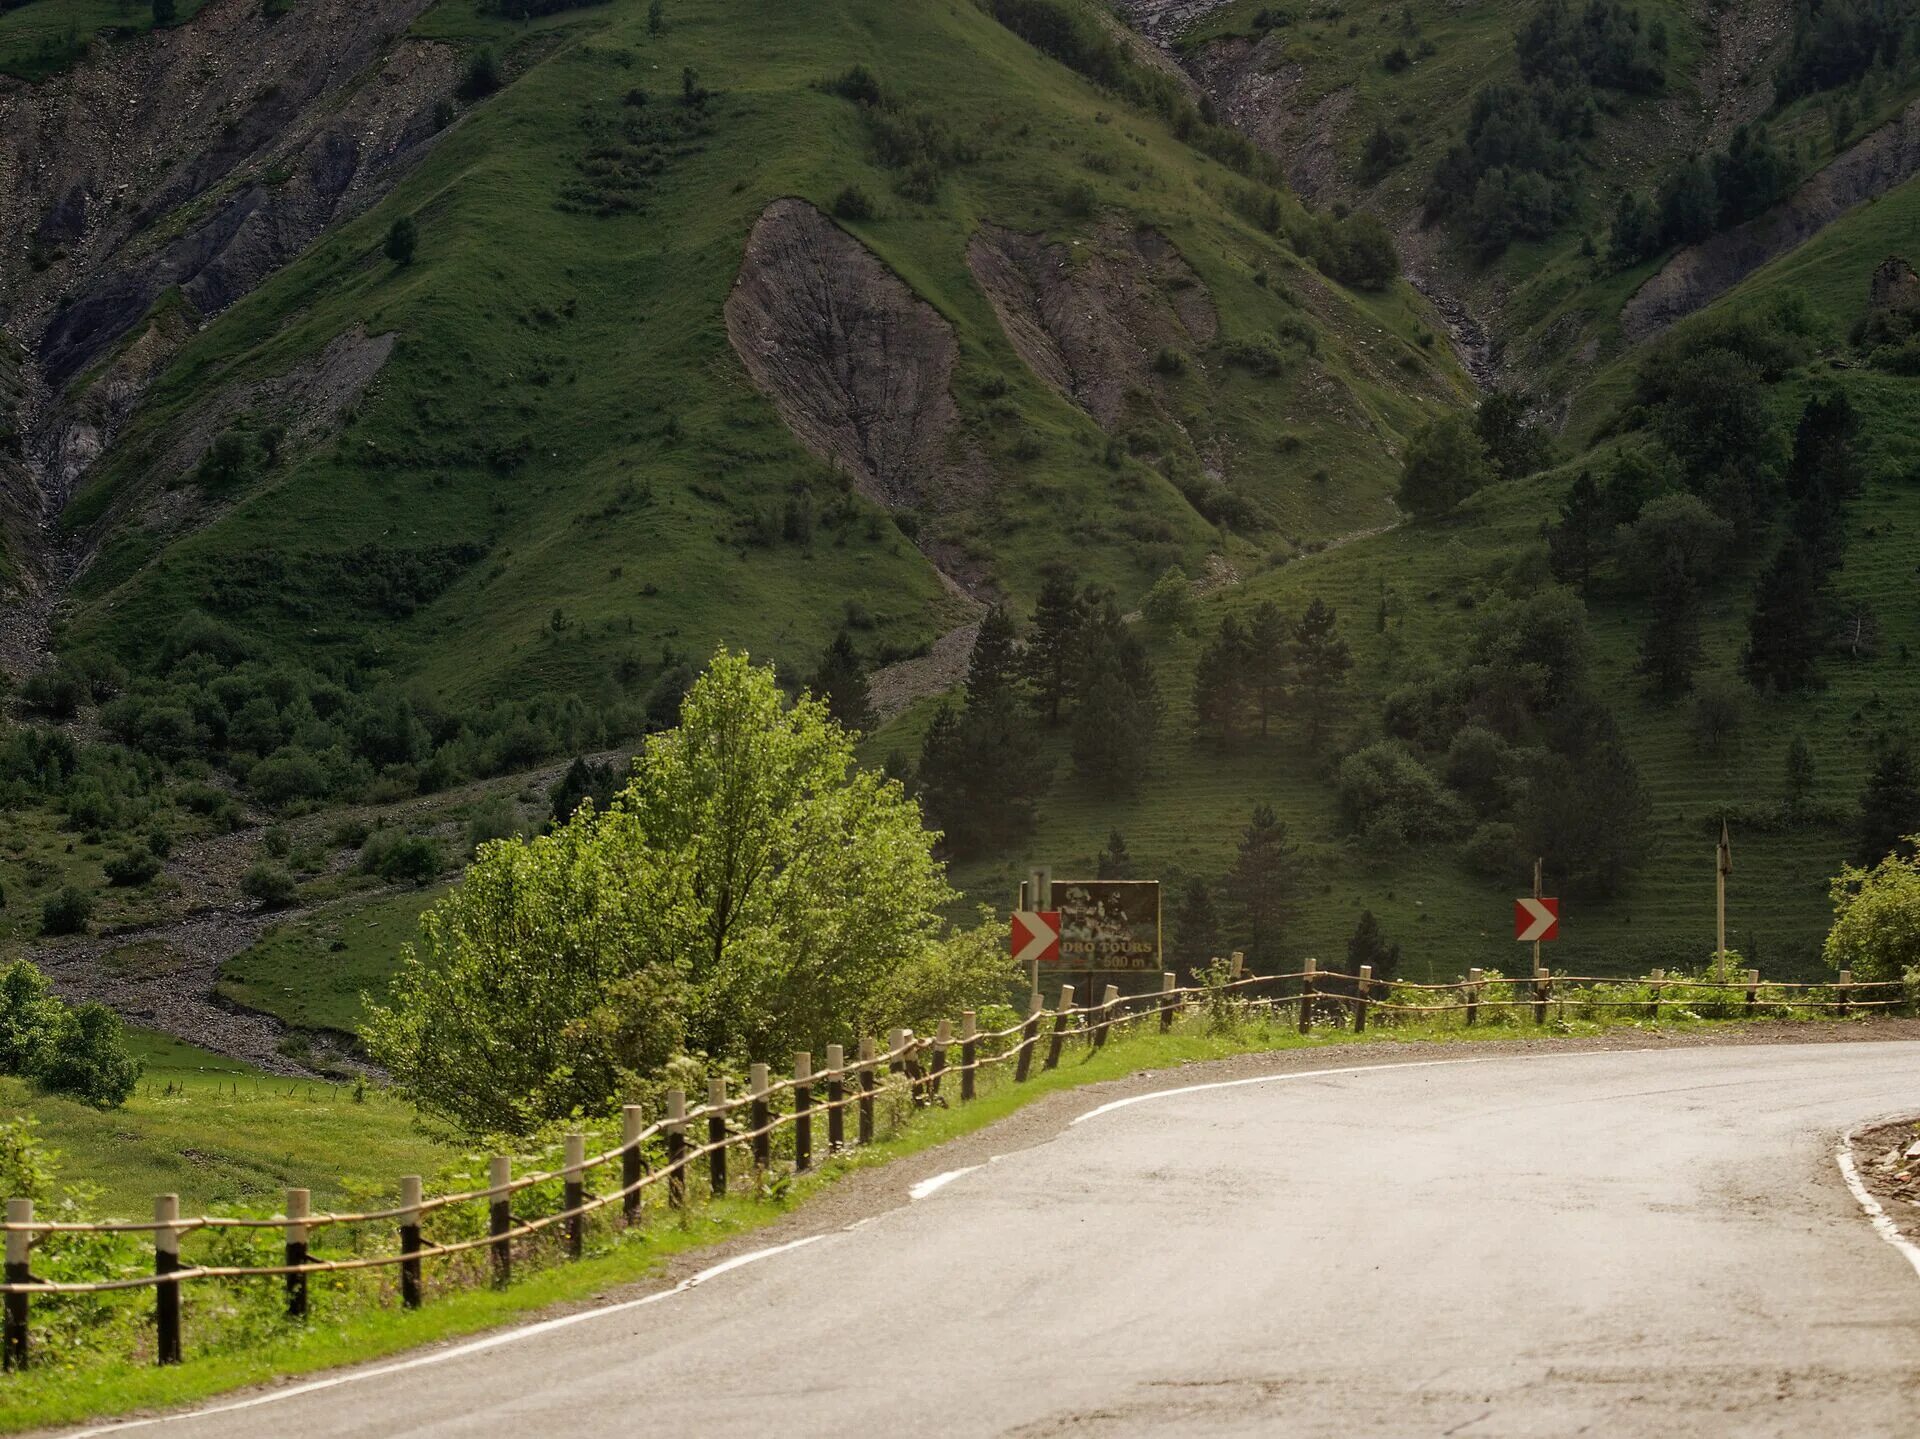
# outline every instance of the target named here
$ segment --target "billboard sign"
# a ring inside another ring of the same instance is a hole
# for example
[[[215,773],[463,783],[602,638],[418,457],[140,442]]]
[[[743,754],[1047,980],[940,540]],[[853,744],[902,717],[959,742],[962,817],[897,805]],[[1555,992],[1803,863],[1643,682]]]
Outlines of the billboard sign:
[[[1060,943],[1057,964],[1062,969],[1089,971],[1158,971],[1162,969],[1160,886],[1157,881],[1072,881],[1055,879],[1051,886],[1051,907],[1060,914]]]

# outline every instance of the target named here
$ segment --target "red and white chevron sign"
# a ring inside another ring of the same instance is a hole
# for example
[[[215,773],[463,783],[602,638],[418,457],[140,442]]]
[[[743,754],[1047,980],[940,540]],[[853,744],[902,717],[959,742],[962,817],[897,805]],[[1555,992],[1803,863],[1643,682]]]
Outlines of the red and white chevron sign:
[[[1011,946],[1015,963],[1022,966],[1055,964],[1059,963],[1061,922],[1059,910],[1025,911],[1011,911]]]
[[[1515,937],[1518,942],[1528,943],[1556,940],[1559,936],[1560,903],[1557,898],[1520,898],[1515,902]]]

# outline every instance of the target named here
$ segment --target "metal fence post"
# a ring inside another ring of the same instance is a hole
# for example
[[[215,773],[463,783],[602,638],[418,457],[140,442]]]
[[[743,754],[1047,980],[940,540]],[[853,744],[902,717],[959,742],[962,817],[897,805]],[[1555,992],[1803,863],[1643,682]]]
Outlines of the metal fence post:
[[[511,1159],[497,1154],[491,1158],[489,1178],[489,1224],[493,1242],[491,1246],[494,1286],[504,1288],[511,1282],[511,1240],[505,1237],[512,1226],[510,1185],[511,1181]]]
[[[290,1268],[307,1265],[309,1258],[308,1227],[305,1222],[310,1213],[310,1190],[303,1188],[290,1188],[285,1191],[285,1264]],[[308,1276],[304,1273],[287,1273],[285,1277],[286,1308],[289,1319],[304,1319],[308,1313]]]
[[[156,1360],[161,1365],[179,1364],[182,1360],[181,1305],[180,1282],[175,1279],[155,1284]],[[157,1227],[154,1232],[155,1272],[158,1276],[173,1275],[180,1269],[179,1203],[177,1194],[156,1195],[154,1214]]]
[[[584,1134],[574,1133],[564,1137],[564,1155],[563,1208],[572,1214],[566,1223],[566,1245],[569,1258],[578,1260],[583,1254],[585,1215],[577,1212],[585,1202],[584,1174],[586,1142]]]
[[[728,1188],[726,1148],[727,1126],[726,1120],[727,1084],[723,1076],[710,1076],[708,1083],[707,1105],[709,1110],[707,1125],[708,1161],[711,1194],[716,1199],[724,1197]]]
[[[876,1045],[872,1036],[863,1036],[859,1043],[860,1068],[858,1077],[860,1090],[858,1128],[858,1143],[864,1146],[872,1144],[874,1137],[874,1094],[877,1081],[874,1066]]]
[[[402,1177],[400,1184],[400,1231],[402,1258],[400,1271],[403,1306],[409,1309],[418,1309],[423,1301],[422,1268],[418,1255],[421,1247],[421,1208],[423,1193],[422,1178],[416,1174]]]
[[[795,1110],[794,1133],[795,1173],[804,1172],[811,1167],[811,1052],[799,1051],[794,1053],[794,1100]]]
[[[0,1341],[0,1368],[10,1371],[26,1369],[29,1362],[29,1296],[24,1293],[9,1293],[4,1300],[4,1334]],[[8,1285],[21,1285],[31,1283],[30,1262],[31,1232],[11,1229],[6,1234],[4,1277]],[[34,1202],[29,1198],[9,1198],[6,1205],[6,1220],[11,1225],[27,1225],[33,1222]]]
[[[686,1201],[685,1158],[686,1154],[685,1119],[685,1095],[683,1090],[675,1088],[667,1090],[666,1143],[668,1167],[668,1199],[671,1207],[684,1210]]]
[[[1064,984],[1061,988],[1058,1009],[1051,1035],[1044,1067],[1048,1070],[1055,1070],[1060,1060],[1065,1033],[1069,1020],[1069,1013],[1074,1003],[1074,986]]]
[[[1043,1004],[1042,998],[1037,990],[1030,994],[1028,1016],[1022,1028],[1019,1053],[1016,1060],[1015,1083],[1023,1083],[1028,1079],[1031,1069],[1032,1052],[1037,1039]]]
[[[964,1103],[973,1101],[976,1095],[977,1036],[977,1012],[972,1010],[962,1011],[961,1021],[962,1033],[962,1070],[960,1080],[960,1099]]]
[[[1484,971],[1479,968],[1470,968],[1465,993],[1465,1007],[1464,1022],[1469,1027],[1474,1027],[1477,1023],[1480,994]]]
[[[623,1216],[626,1224],[630,1227],[639,1221],[641,1213],[641,1193],[638,1186],[643,1170],[643,1158],[640,1148],[640,1136],[644,1127],[641,1107],[637,1105],[625,1105],[622,1110],[623,1122],[622,1178],[623,1200]]]

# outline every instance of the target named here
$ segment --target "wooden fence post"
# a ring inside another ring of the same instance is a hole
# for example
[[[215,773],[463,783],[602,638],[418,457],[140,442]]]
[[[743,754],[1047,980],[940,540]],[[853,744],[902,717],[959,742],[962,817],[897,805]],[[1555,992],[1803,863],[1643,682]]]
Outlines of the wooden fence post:
[[[960,1081],[960,1095],[962,1103],[972,1102],[976,1096],[977,1034],[977,1012],[972,1010],[962,1011],[962,1069]]]
[[[839,1044],[829,1044],[826,1048],[827,1094],[828,1153],[832,1155],[845,1147],[844,1122],[844,1103],[845,1095],[844,1072],[845,1066],[844,1047]]]
[[[726,1120],[727,1086],[724,1076],[709,1076],[707,1103],[710,1112],[707,1123],[707,1138],[711,1196],[717,1199],[726,1196],[728,1185],[726,1150],[727,1124]]]
[[[950,1020],[942,1019],[937,1022],[934,1046],[931,1053],[928,1091],[930,1098],[939,1098],[942,1078],[948,1064],[949,1052],[952,1042],[952,1026]]]
[[[769,1100],[770,1080],[769,1067],[762,1062],[750,1065],[749,1085],[752,1098],[749,1120],[753,1133],[751,1148],[752,1162],[757,1170],[765,1170],[771,1165],[771,1109]]]
[[[1230,980],[1236,982],[1242,978],[1244,965],[1244,953],[1240,951],[1232,951],[1230,958]]]
[[[1546,967],[1539,967],[1535,973],[1534,1021],[1536,1025],[1544,1025],[1551,996],[1551,970]]]
[[[1303,963],[1303,971],[1300,983],[1297,1024],[1298,1032],[1303,1035],[1309,1032],[1312,1021],[1312,1012],[1315,990],[1316,959],[1308,958]]]
[[[1015,1071],[1015,1083],[1024,1083],[1030,1076],[1032,1054],[1037,1038],[1043,1003],[1040,993],[1036,990],[1030,994],[1028,1017],[1023,1026]]]
[[[489,1178],[490,1202],[490,1234],[495,1238],[491,1248],[495,1288],[504,1288],[511,1282],[511,1240],[504,1237],[512,1227],[511,1202],[511,1161],[509,1157],[496,1155],[491,1158]]]
[[[584,1134],[575,1133],[564,1136],[563,1208],[569,1212],[579,1210],[585,1203],[585,1172],[586,1140]],[[569,1258],[577,1260],[583,1255],[585,1215],[574,1212],[566,1222],[566,1245]]]
[[[905,1072],[906,1068],[905,1056],[901,1052],[905,1046],[908,1032],[902,1027],[891,1030],[888,1037],[889,1061],[889,1071],[896,1074]]]
[[[400,1231],[402,1258],[400,1271],[403,1306],[409,1309],[419,1309],[423,1301],[422,1268],[418,1255],[421,1248],[421,1207],[423,1195],[422,1178],[418,1175],[407,1175],[400,1180]]]
[[[1372,979],[1372,965],[1361,965],[1358,970],[1355,986],[1354,1013],[1354,1029],[1356,1034],[1365,1033],[1367,1025]]]
[[[1093,1037],[1093,1047],[1097,1050],[1104,1046],[1113,1021],[1114,1007],[1119,998],[1119,990],[1116,984],[1108,984],[1104,990],[1101,1009],[1101,1016]]]
[[[1163,1034],[1171,1031],[1175,1015],[1174,997],[1172,992],[1176,986],[1177,975],[1171,971],[1164,971],[1162,975],[1161,996],[1159,1003],[1160,1029]]]
[[[1841,1018],[1849,1015],[1852,983],[1852,971],[1848,969],[1840,971],[1838,987],[1836,1012]]]
[[[858,1141],[863,1146],[872,1144],[874,1137],[874,1095],[876,1080],[874,1061],[876,1048],[874,1038],[865,1035],[859,1042],[860,1067],[859,1074],[860,1093],[859,1108]]]
[[[805,1172],[811,1165],[811,1057],[807,1050],[794,1053],[794,1094],[795,1116],[794,1129],[795,1173]]]
[[[1074,986],[1063,985],[1060,992],[1060,998],[1044,1067],[1048,1070],[1056,1069],[1061,1055],[1065,1032],[1069,1021],[1069,1013],[1074,1003]]]
[[[1753,1016],[1757,1010],[1759,981],[1759,973],[1757,969],[1750,969],[1745,972],[1747,985],[1745,1003],[1745,1012],[1748,1017]]]
[[[181,1302],[180,1283],[177,1279],[155,1284],[156,1360],[162,1366],[182,1363]],[[157,1276],[172,1275],[180,1269],[179,1203],[177,1194],[156,1195],[154,1214],[157,1227],[154,1232],[155,1270]]]
[[[29,1296],[24,1293],[8,1293],[4,1307],[4,1335],[0,1342],[0,1368],[8,1371],[25,1370],[29,1361],[28,1321],[29,1317]],[[30,1284],[30,1257],[31,1233],[24,1230],[9,1230],[6,1236],[4,1276],[8,1285]],[[6,1205],[6,1220],[11,1225],[27,1225],[33,1222],[34,1202],[29,1198],[9,1198]]]
[[[285,1192],[285,1263],[289,1268],[306,1264],[309,1258],[308,1227],[305,1222],[310,1213],[310,1190],[303,1188],[288,1188]],[[308,1276],[303,1273],[289,1273],[284,1276],[287,1314],[290,1319],[304,1319],[308,1312]]]
[[[1465,993],[1465,1005],[1464,1021],[1467,1027],[1474,1027],[1477,1022],[1480,992],[1484,971],[1480,968],[1470,968]]]
[[[640,1147],[640,1137],[644,1127],[642,1109],[637,1105],[625,1105],[622,1110],[623,1122],[622,1177],[624,1221],[630,1227],[638,1223],[641,1215],[641,1193],[638,1187],[643,1171],[643,1158]]]
[[[683,1090],[675,1088],[666,1092],[666,1145],[668,1168],[667,1188],[669,1205],[676,1209],[684,1209],[686,1205],[685,1163],[686,1159],[685,1115],[685,1095]]]
[[[1649,1017],[1657,1022],[1659,1017],[1662,989],[1665,978],[1665,970],[1656,968],[1650,974],[1650,1001],[1648,1011]]]

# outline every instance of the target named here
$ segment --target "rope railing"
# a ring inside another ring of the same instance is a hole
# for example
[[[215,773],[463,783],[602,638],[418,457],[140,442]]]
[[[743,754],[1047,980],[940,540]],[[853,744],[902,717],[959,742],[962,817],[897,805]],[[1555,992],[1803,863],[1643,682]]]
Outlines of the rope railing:
[[[1051,1009],[1034,993],[1024,1019],[981,1032],[974,1011],[962,1012],[958,1035],[946,1020],[933,1036],[895,1029],[884,1048],[865,1038],[851,1060],[840,1045],[829,1046],[827,1067],[815,1070],[808,1052],[795,1053],[793,1074],[775,1079],[757,1063],[745,1091],[730,1095],[725,1078],[711,1079],[707,1102],[688,1108],[684,1090],[667,1090],[665,1115],[645,1124],[638,1106],[625,1106],[621,1142],[588,1155],[584,1134],[566,1136],[566,1163],[513,1175],[509,1157],[492,1157],[488,1185],[427,1197],[416,1175],[402,1179],[403,1203],[367,1211],[309,1213],[306,1190],[288,1190],[286,1212],[276,1216],[178,1215],[175,1196],[159,1196],[151,1221],[78,1222],[34,1219],[31,1200],[9,1199],[4,1222],[4,1356],[9,1369],[27,1363],[30,1299],[154,1290],[158,1357],[163,1365],[182,1359],[180,1293],[187,1283],[266,1278],[286,1281],[290,1316],[306,1317],[308,1277],[401,1267],[403,1302],[413,1308],[425,1301],[421,1263],[488,1251],[496,1285],[511,1281],[513,1247],[561,1228],[569,1257],[580,1257],[584,1222],[616,1205],[625,1228],[643,1224],[646,1194],[663,1189],[669,1210],[685,1212],[694,1167],[705,1162],[712,1196],[730,1193],[729,1153],[745,1151],[759,1174],[771,1168],[773,1139],[786,1135],[796,1175],[812,1169],[812,1122],[826,1120],[829,1155],[873,1144],[882,1084],[916,1108],[948,1103],[949,1080],[961,1103],[975,1099],[977,1076],[1011,1065],[1014,1084],[1028,1082],[1037,1056],[1043,1071],[1058,1068],[1068,1038],[1100,1049],[1113,1033],[1134,1031],[1157,1018],[1163,1033],[1196,1008],[1226,1004],[1236,1013],[1293,1011],[1304,1035],[1322,1015],[1362,1034],[1369,1020],[1458,1014],[1469,1027],[1492,1012],[1530,1010],[1539,1025],[1552,1009],[1633,1011],[1658,1019],[1706,993],[1750,1016],[1766,1011],[1881,1012],[1908,1003],[1902,981],[1768,982],[1753,969],[1729,978],[1583,976],[1470,974],[1462,980],[1430,983],[1374,980],[1367,966],[1352,975],[1315,967],[1264,976],[1244,972],[1237,953],[1230,968],[1216,961],[1215,980],[1182,986],[1168,973],[1159,989],[1123,995],[1111,984],[1100,999],[1080,1002],[1069,984]],[[32,1251],[57,1236],[153,1234],[153,1272],[90,1280],[42,1280],[31,1275]],[[285,1263],[183,1263],[181,1242],[198,1232],[277,1230],[285,1235]],[[375,1224],[399,1225],[400,1251],[316,1259],[308,1248],[315,1232]],[[471,1203],[487,1206],[486,1233],[428,1241],[420,1230],[424,1219]],[[514,1217],[513,1198],[555,1182],[564,1187],[560,1207],[548,1214]],[[588,1176],[618,1163],[619,1185],[599,1194],[587,1193]],[[854,1139],[845,1136],[848,1111],[859,1116]],[[1447,1003],[1407,1002],[1440,994],[1454,997]]]

